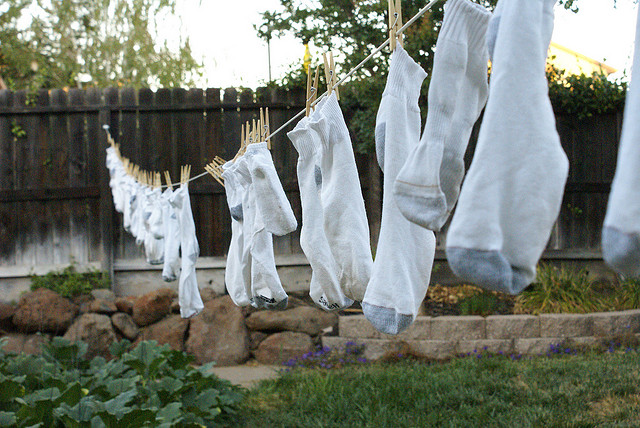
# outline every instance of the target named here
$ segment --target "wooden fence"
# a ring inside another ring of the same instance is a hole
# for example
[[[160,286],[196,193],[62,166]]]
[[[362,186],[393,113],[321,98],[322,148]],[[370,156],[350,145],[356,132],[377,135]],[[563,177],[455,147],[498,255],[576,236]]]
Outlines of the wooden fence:
[[[213,157],[230,158],[237,152],[241,123],[258,117],[259,108],[268,107],[273,131],[304,108],[304,94],[280,89],[238,90],[232,89],[161,89],[157,91],[109,88],[105,90],[87,89],[41,91],[34,95],[21,92],[0,91],[0,267],[65,264],[73,261],[79,264],[97,263],[110,270],[114,259],[142,259],[143,253],[121,226],[121,218],[113,208],[105,163],[106,135],[101,126],[108,124],[124,155],[144,169],[169,172],[177,180],[181,164],[192,164],[192,174],[199,174]],[[599,251],[600,231],[606,208],[606,202],[615,167],[621,123],[621,113],[579,121],[570,117],[558,117],[558,129],[572,166],[560,217],[549,244],[550,250],[578,253]],[[189,184],[201,256],[224,256],[230,240],[230,221],[223,188],[208,175]],[[296,174],[297,155],[284,131],[272,140],[274,162],[297,218],[302,219]],[[373,155],[357,155],[357,162],[372,231],[372,242],[376,242],[381,210],[381,174]],[[296,254],[300,252],[299,231],[275,239],[275,254]],[[466,159],[470,162],[477,135],[477,126]],[[439,248],[445,243],[443,232],[439,237]]]

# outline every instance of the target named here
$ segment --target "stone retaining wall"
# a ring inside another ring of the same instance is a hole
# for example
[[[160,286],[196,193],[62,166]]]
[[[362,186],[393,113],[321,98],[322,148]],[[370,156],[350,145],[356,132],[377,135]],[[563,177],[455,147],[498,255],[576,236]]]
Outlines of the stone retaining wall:
[[[580,314],[509,315],[483,317],[479,316],[466,316],[418,317],[410,328],[396,336],[387,335],[377,331],[363,315],[345,316],[339,318],[339,336],[323,336],[323,345],[332,347],[343,346],[348,342],[354,342],[365,345],[365,357],[374,360],[399,350],[410,351],[427,358],[438,359],[446,359],[461,354],[483,349],[490,352],[497,352],[523,354],[534,354],[545,353],[551,346],[568,340],[577,345],[591,345],[608,338],[631,335],[640,337],[640,310],[629,311]]]

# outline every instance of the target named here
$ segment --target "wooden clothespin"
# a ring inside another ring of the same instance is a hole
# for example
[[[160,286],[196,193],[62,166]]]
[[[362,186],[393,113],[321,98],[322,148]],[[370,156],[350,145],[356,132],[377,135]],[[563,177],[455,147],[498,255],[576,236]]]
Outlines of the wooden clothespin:
[[[271,150],[270,126],[269,121],[269,111],[267,106],[265,114],[265,121],[263,125],[265,130],[265,138],[267,142],[267,146],[268,150]]]
[[[226,161],[220,157],[219,156],[215,156],[214,160],[219,164],[222,165],[226,163]]]
[[[325,77],[327,84],[327,91],[329,96],[335,89],[337,99],[339,100],[339,95],[338,88],[336,84],[337,80],[335,69],[335,65],[332,52],[329,52],[329,59],[327,59],[326,53],[323,53],[324,64],[325,68]]]
[[[391,53],[395,50],[397,42],[403,47],[403,37],[402,33],[397,35],[397,31],[403,26],[402,19],[401,0],[389,0],[389,27],[390,49]]]
[[[169,189],[173,190],[173,187],[172,182],[169,171],[164,171],[165,179],[167,185]]]
[[[310,112],[313,107],[312,105],[315,101],[317,99],[319,78],[319,66],[317,66],[315,70],[315,74],[312,82],[311,73],[309,71],[307,84],[306,103],[306,116],[309,116]]]
[[[212,164],[205,165],[205,170],[219,183],[224,187],[224,183],[219,170],[219,167],[216,163],[216,166],[213,166],[213,161]]]

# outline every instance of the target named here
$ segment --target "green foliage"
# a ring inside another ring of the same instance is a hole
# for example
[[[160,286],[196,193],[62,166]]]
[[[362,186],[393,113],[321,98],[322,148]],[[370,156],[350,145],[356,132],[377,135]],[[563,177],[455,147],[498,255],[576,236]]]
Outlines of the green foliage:
[[[530,314],[551,313],[583,313],[627,310],[640,308],[640,278],[630,278],[625,280],[620,284],[612,284],[608,282],[596,282],[591,279],[587,270],[583,269],[577,271],[563,266],[557,267],[547,264],[538,266],[536,281],[516,297],[516,311]]]
[[[53,271],[41,276],[35,275],[30,276],[31,282],[30,289],[34,290],[38,288],[47,288],[56,292],[62,296],[69,298],[84,294],[90,293],[93,289],[110,288],[110,281],[108,275],[104,272],[95,270],[81,273],[77,271],[73,264],[60,271]]]
[[[90,1],[6,0],[0,7],[0,74],[9,88],[13,90],[27,89],[33,94],[36,90],[65,87],[96,86],[100,87],[126,85],[137,87],[154,85],[168,87],[194,83],[193,79],[201,75],[203,66],[193,58],[188,37],[173,33],[173,40],[161,40],[158,31],[174,13],[176,0],[106,0]]]
[[[584,119],[597,114],[603,114],[622,111],[625,101],[627,84],[621,81],[609,80],[603,72],[594,72],[590,77],[584,74],[572,75],[549,65],[547,72],[547,77],[549,81],[549,96],[556,114],[564,114],[573,115],[580,119]]]
[[[371,364],[334,370],[313,370],[295,371],[277,379],[265,381],[250,391],[241,414],[244,427],[264,426],[355,427],[475,427],[498,426],[508,427],[549,426],[559,427],[636,426],[640,412],[640,384],[636,381],[640,354],[635,350],[607,353],[565,354],[566,348],[559,348],[565,356],[535,358],[478,354],[441,363],[408,360],[392,364]]]
[[[243,394],[241,389],[213,375],[207,366],[196,368],[190,365],[192,359],[184,353],[171,350],[168,345],[160,346],[155,342],[142,342],[133,350],[125,351],[131,344],[126,341],[113,344],[111,349],[116,357],[109,361],[99,357],[90,361],[85,359],[86,344],[72,343],[56,336],[40,356],[7,354],[0,351],[0,380],[3,386],[0,390],[0,426],[95,427],[196,427],[228,422],[235,417]]]

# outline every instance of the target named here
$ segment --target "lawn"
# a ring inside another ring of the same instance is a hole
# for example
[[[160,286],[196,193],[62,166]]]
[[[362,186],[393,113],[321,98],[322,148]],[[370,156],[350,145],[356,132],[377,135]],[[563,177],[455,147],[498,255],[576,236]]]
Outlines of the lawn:
[[[609,426],[640,427],[640,354],[637,350],[623,349],[567,355],[568,350],[557,348],[547,356],[519,357],[477,353],[443,363],[401,359],[395,362],[355,364],[332,370],[296,368],[274,380],[264,381],[248,393],[244,401],[241,420],[236,421],[238,426],[255,427],[484,427],[598,427]]]

